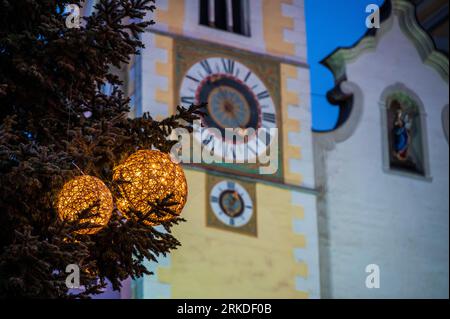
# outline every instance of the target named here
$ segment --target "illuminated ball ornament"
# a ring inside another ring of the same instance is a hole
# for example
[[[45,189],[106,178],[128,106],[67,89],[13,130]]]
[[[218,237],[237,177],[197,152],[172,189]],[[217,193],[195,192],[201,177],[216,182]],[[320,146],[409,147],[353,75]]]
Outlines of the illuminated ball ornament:
[[[100,179],[90,176],[84,175],[75,178],[66,183],[58,194],[57,207],[58,215],[61,220],[70,222],[85,223],[91,226],[99,226],[96,227],[80,229],[75,233],[82,234],[94,234],[101,230],[110,220],[114,206],[112,194],[104,183]],[[83,219],[80,215],[84,212],[88,212],[89,218]]]
[[[170,155],[156,150],[142,150],[135,153],[114,169],[113,179],[117,186],[120,192],[120,198],[116,199],[116,203],[119,210],[127,217],[127,212],[133,210],[143,214],[150,214],[144,223],[150,226],[155,226],[163,222],[171,220],[180,214],[186,203],[188,190],[185,176],[182,167],[172,161]],[[152,208],[152,204],[165,199],[171,194],[174,196],[169,200],[178,204],[168,207],[175,215],[169,213],[163,216],[158,216],[154,213],[149,213]]]

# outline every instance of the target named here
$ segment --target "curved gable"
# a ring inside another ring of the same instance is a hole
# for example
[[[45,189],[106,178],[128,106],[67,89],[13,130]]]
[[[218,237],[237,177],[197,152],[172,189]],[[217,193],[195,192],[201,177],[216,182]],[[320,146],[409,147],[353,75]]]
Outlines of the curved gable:
[[[328,92],[327,97],[330,103],[340,107],[340,114],[336,126],[332,131],[339,130],[354,114],[356,108],[353,93],[349,92],[342,88],[341,84],[347,81],[347,68],[349,64],[359,59],[364,53],[374,51],[377,47],[379,42],[391,28],[394,14],[398,19],[399,25],[405,36],[412,42],[421,58],[423,63],[433,68],[447,84],[449,80],[449,66],[448,57],[442,53],[436,50],[434,43],[431,38],[422,28],[417,21],[415,13],[415,6],[408,1],[404,0],[386,0],[384,4],[381,8],[381,29],[369,29],[364,36],[351,47],[338,48],[331,54],[321,62],[326,67],[331,70],[335,78],[336,86]]]

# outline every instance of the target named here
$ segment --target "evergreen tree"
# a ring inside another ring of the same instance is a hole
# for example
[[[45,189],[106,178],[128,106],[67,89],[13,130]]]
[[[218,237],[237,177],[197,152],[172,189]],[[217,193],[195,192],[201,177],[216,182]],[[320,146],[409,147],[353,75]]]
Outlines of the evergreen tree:
[[[74,231],[83,226],[59,221],[54,203],[58,192],[66,181],[80,174],[79,168],[87,175],[96,176],[111,188],[113,166],[139,149],[156,148],[168,153],[174,142],[166,140],[174,128],[183,127],[191,129],[190,123],[200,115],[201,106],[192,106],[188,109],[178,108],[177,114],[160,122],[154,120],[147,114],[141,118],[128,119],[129,101],[121,90],[122,81],[110,70],[123,68],[144,46],[138,37],[153,21],[144,21],[146,13],[154,10],[154,0],[100,0],[91,16],[82,18],[81,28],[67,28],[65,22],[67,15],[64,10],[66,4],[83,5],[81,0],[2,0],[0,4],[0,297],[53,298],[79,297],[84,298],[100,292],[108,278],[115,290],[121,288],[121,281],[129,277],[136,278],[150,273],[143,265],[144,258],[156,261],[156,256],[165,254],[181,245],[170,233],[171,227],[181,219],[162,224],[167,231],[161,232],[138,221],[124,220],[116,209],[107,227],[95,235],[77,235]],[[81,283],[86,289],[76,295],[69,295],[65,282],[68,264],[79,264],[81,272]],[[169,199],[155,204],[155,212],[167,212],[172,203]],[[100,90],[108,82],[112,87],[112,93],[106,95]]]

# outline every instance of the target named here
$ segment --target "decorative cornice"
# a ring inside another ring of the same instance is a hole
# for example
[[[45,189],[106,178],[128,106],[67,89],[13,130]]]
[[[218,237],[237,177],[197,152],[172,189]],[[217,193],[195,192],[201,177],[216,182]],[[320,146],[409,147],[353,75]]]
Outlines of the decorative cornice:
[[[341,81],[336,88],[340,93],[338,94],[343,97],[342,101],[343,105],[339,104],[341,108],[341,112],[345,112],[345,115],[340,116],[340,121],[344,121],[333,130],[326,132],[314,132],[314,137],[317,143],[321,145],[320,149],[325,149],[330,150],[334,149],[336,143],[343,142],[353,135],[361,121],[363,111],[364,99],[363,93],[360,87],[355,83],[347,81]]]
[[[437,50],[432,39],[427,33],[419,24],[417,21],[415,13],[415,7],[411,3],[404,0],[392,0],[394,12],[399,18],[400,26],[402,30],[414,44],[420,55],[424,63],[434,68],[448,84],[449,81],[449,61],[447,56]]]
[[[379,40],[390,28],[392,13],[398,17],[400,26],[405,35],[412,41],[419,53],[424,63],[434,68],[448,84],[449,80],[449,64],[448,57],[442,53],[436,50],[435,44],[429,35],[423,29],[419,24],[416,18],[414,5],[405,0],[386,0],[381,9],[382,28],[369,30],[356,44],[350,47],[339,48],[323,60],[321,63],[331,70],[335,78],[337,84],[346,78],[346,65],[359,57],[362,53],[373,50],[377,47]]]
[[[436,50],[435,45],[430,36],[422,29],[417,20],[415,13],[415,6],[407,0],[386,0],[380,9],[381,23],[381,29],[369,29],[364,36],[351,47],[346,47],[338,48],[321,62],[325,66],[333,73],[335,80],[335,88],[329,91],[327,95],[328,101],[333,105],[338,105],[340,109],[339,116],[336,126],[331,131],[335,131],[340,129],[351,117],[354,107],[355,102],[353,96],[348,94],[343,94],[342,88],[342,84],[347,81],[346,67],[350,63],[354,61],[363,53],[375,50],[380,40],[392,27],[394,14],[398,19],[400,27],[405,36],[409,38],[416,48],[423,62],[437,71],[445,82],[449,83],[449,64],[448,57],[444,54]]]
[[[383,26],[379,29],[369,29],[354,45],[347,47],[339,47],[322,61],[321,64],[327,67],[334,75],[336,84],[338,84],[346,79],[346,65],[351,62],[357,59],[362,53],[373,50],[377,47],[378,42],[380,38],[380,33],[382,34],[391,28],[390,27],[391,19],[388,19],[391,15],[392,10],[391,1],[387,0],[380,9],[380,19]]]
[[[348,63],[355,60],[364,52],[374,50],[377,46],[382,34],[386,33],[391,27],[392,23],[392,19],[389,19],[392,11],[391,2],[387,0],[380,9],[380,21],[383,25],[383,27],[379,29],[369,29],[362,38],[359,39],[353,46],[347,47],[342,47],[337,49],[322,61],[321,64],[328,68],[333,73],[335,80],[335,87],[327,93],[327,100],[333,105],[339,106],[339,115],[338,120],[334,128],[328,131],[318,131],[314,133],[324,133],[336,131],[342,127],[347,121],[353,112],[354,98],[352,93],[345,93],[342,89],[342,84],[347,82],[346,67]]]
[[[227,49],[232,50],[239,53],[246,54],[250,54],[275,61],[281,63],[292,65],[303,68],[308,69],[310,68],[309,64],[305,62],[296,60],[288,57],[283,57],[267,53],[264,53],[256,51],[252,51],[248,48],[240,48],[224,43],[220,43],[212,41],[208,39],[204,39],[184,34],[179,34],[168,31],[160,30],[150,27],[144,31],[151,33],[157,34],[165,36],[170,37],[176,40],[183,40],[194,41],[201,44],[208,45],[213,45],[220,46]]]

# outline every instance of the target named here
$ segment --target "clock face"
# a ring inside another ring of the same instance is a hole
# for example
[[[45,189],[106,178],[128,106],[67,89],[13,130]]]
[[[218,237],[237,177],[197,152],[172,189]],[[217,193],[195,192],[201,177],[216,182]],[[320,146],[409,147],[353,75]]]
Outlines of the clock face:
[[[207,114],[202,120],[202,134],[195,134],[198,142],[211,151],[215,150],[219,154],[224,154],[226,158],[237,160],[244,160],[254,158],[266,151],[276,136],[275,132],[270,128],[277,128],[277,117],[274,103],[269,91],[259,77],[244,65],[239,62],[225,58],[213,57],[198,62],[189,69],[182,82],[180,92],[181,105],[185,105],[207,103]],[[238,134],[227,140],[225,129],[237,129]],[[255,132],[261,128],[265,128],[264,136]]]
[[[223,223],[231,227],[239,228],[244,226],[249,223],[253,215],[253,204],[250,196],[243,186],[237,183],[229,181],[222,181],[213,187],[210,194],[210,204],[213,211],[217,218]]]

